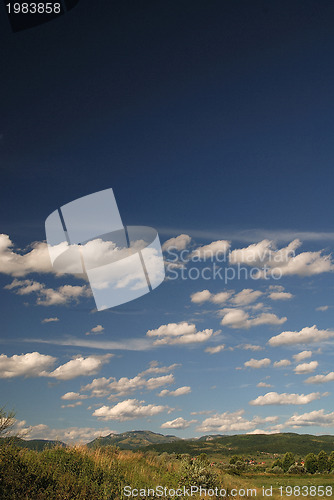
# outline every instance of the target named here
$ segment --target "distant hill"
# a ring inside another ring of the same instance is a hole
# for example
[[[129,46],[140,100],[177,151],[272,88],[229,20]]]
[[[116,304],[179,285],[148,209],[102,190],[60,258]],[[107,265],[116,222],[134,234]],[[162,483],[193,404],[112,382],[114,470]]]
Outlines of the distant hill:
[[[153,444],[170,443],[177,441],[183,441],[183,440],[175,436],[156,433],[149,431],[131,431],[118,434],[110,434],[105,437],[96,438],[91,442],[86,445],[89,447],[97,447],[109,445],[113,445],[125,450],[133,450]]]
[[[334,450],[334,436],[328,435],[319,436],[291,433],[280,433],[268,435],[263,434],[251,435],[216,436],[204,436],[196,440],[181,440],[169,443],[153,444],[146,446],[144,450],[153,450],[160,453],[164,452],[171,453],[188,453],[193,456],[203,453],[210,455],[231,455],[236,454],[245,455],[249,455],[261,452],[268,453],[276,453],[281,454],[287,451],[291,451],[296,454],[303,456],[311,452],[317,453],[322,450],[328,453]]]
[[[41,451],[47,448],[51,448],[56,446],[60,446],[64,447],[66,446],[62,441],[46,440],[35,439],[33,440],[25,440],[21,438],[15,437],[5,438],[0,438],[0,446],[6,444],[11,443],[21,448],[25,448],[38,451]]]

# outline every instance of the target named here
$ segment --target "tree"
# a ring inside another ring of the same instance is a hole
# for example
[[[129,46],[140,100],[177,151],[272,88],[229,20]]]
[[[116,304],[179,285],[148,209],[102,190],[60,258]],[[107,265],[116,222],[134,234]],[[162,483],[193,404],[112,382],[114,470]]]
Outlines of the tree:
[[[282,460],[278,458],[278,459],[275,460],[272,465],[272,468],[277,467],[284,469],[283,468]]]
[[[0,437],[6,435],[9,429],[14,426],[15,420],[15,414],[13,411],[9,412],[6,411],[4,407],[0,408]]]
[[[286,452],[283,458],[282,465],[284,472],[287,472],[291,466],[291,465],[295,464],[295,458],[292,452]]]
[[[232,465],[236,463],[238,461],[243,461],[243,458],[238,456],[239,455],[234,455],[230,458],[230,462],[228,462]]]
[[[309,453],[305,458],[305,467],[308,473],[314,474],[318,469],[318,460],[317,456],[313,453]]]
[[[323,451],[320,451],[317,458],[318,458],[318,471],[322,473],[323,472],[328,471],[329,465],[328,456],[326,452],[322,450]]]
[[[329,471],[332,471],[334,468],[334,451],[332,451],[329,456]]]

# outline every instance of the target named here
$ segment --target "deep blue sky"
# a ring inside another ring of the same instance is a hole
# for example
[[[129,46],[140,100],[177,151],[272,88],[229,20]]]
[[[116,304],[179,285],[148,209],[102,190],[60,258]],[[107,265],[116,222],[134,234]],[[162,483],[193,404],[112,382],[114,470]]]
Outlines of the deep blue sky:
[[[329,1],[212,1],[182,0],[166,2],[144,1],[81,0],[77,7],[59,19],[30,30],[12,34],[3,6],[0,10],[1,99],[0,104],[0,232],[8,235],[21,251],[34,241],[44,241],[44,220],[56,208],[77,198],[112,186],[124,223],[153,226],[160,231],[162,241],[185,232],[194,238],[192,246],[228,238],[243,231],[290,231],[291,241],[297,232],[332,232],[334,205],[333,189],[334,127],[334,3]],[[196,312],[189,295],[207,288],[214,293],[224,290],[215,283],[187,284],[186,290],[173,283],[138,301],[95,321],[89,311],[94,305],[84,302],[77,307],[46,310],[21,296],[2,291],[3,316],[6,322],[3,351],[7,356],[38,350],[45,355],[64,356],[63,363],[79,351],[72,347],[49,349],[26,341],[54,331],[59,335],[80,335],[100,323],[105,327],[104,340],[120,336],[144,338],[146,331],[167,323],[191,322]],[[297,330],[316,324],[325,330],[332,327],[314,307],[330,304],[331,278],[320,276],[305,278],[289,278],[282,285],[298,299],[298,305],[276,302],[272,312],[289,320],[283,327],[259,327],[256,343],[284,330]],[[190,362],[178,385],[191,386],[191,363],[201,367],[200,356],[193,361],[191,349],[186,355],[169,347],[161,358],[146,352],[114,360],[115,371],[102,376],[133,377],[155,359],[166,365],[186,359]],[[19,418],[31,424],[45,423],[53,428],[62,425],[55,421],[59,405],[33,411],[29,404],[31,379],[24,379],[24,387],[17,385],[17,401],[11,385],[4,389],[7,403],[19,409]],[[315,236],[302,249],[331,251],[331,237],[322,241]],[[215,396],[204,404],[216,411],[235,411],[247,405],[248,399],[214,409]],[[21,279],[33,279],[54,288],[68,282],[48,276],[33,275]],[[237,292],[245,288],[257,288],[269,294],[267,283],[240,283],[231,285]],[[79,425],[93,427],[97,419],[81,414],[72,419]],[[219,328],[219,320],[202,317],[197,328]],[[269,354],[243,352],[233,366],[252,357],[264,357]],[[42,318],[59,316],[59,323],[40,326]],[[81,388],[76,380],[76,388],[56,388],[57,395]],[[24,343],[10,345],[8,338],[26,338]],[[33,382],[47,389],[47,382],[39,378]],[[311,392],[302,383],[294,392]],[[2,287],[12,281],[4,272]],[[122,423],[124,430],[139,423]],[[199,400],[193,389],[193,403]],[[260,239],[255,235],[247,244]]]

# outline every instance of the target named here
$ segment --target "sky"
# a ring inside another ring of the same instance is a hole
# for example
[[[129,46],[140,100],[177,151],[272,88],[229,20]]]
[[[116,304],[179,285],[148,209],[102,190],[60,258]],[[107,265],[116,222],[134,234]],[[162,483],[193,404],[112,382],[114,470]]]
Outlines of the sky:
[[[289,432],[332,434],[334,429],[333,394],[334,285],[333,170],[334,5],[330,2],[302,1],[228,1],[129,2],[80,0],[77,6],[59,18],[28,30],[12,33],[3,6],[0,11],[0,51],[2,67],[0,113],[0,280],[1,308],[0,405],[16,412],[16,429],[28,437],[87,442],[100,435],[138,429],[186,437],[216,434]],[[88,281],[69,274],[58,275],[52,268],[45,239],[45,219],[57,208],[73,200],[112,187],[124,224],[155,227],[164,250],[166,280],[156,289],[132,302],[97,312]]]

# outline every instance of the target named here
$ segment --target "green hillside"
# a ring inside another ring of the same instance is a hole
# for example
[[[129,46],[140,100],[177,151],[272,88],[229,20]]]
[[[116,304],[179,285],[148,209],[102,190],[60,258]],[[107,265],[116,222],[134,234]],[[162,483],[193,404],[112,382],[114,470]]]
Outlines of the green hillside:
[[[124,450],[131,450],[141,448],[153,444],[172,443],[178,441],[184,441],[175,436],[161,434],[148,431],[130,431],[119,434],[111,434],[105,437],[98,438],[87,444],[88,448],[92,448],[110,445],[116,446]]]
[[[33,440],[26,440],[16,437],[12,437],[8,438],[0,438],[0,446],[10,443],[20,448],[24,448],[37,451],[41,451],[48,448],[52,448],[56,446],[60,446],[65,447],[66,445],[60,441],[46,440],[35,439]]]
[[[334,436],[326,435],[320,436],[306,435],[308,434],[301,435],[293,433],[280,433],[268,435],[263,434],[255,435],[244,435],[220,436],[216,438],[211,436],[203,437],[197,440],[182,440],[169,443],[153,444],[145,447],[145,450],[153,450],[160,453],[164,452],[171,453],[188,453],[193,456],[205,453],[211,456],[216,455],[252,454],[261,452],[268,453],[276,453],[281,454],[287,451],[291,451],[296,454],[303,456],[310,452],[317,453],[322,450],[328,453],[334,450]]]

